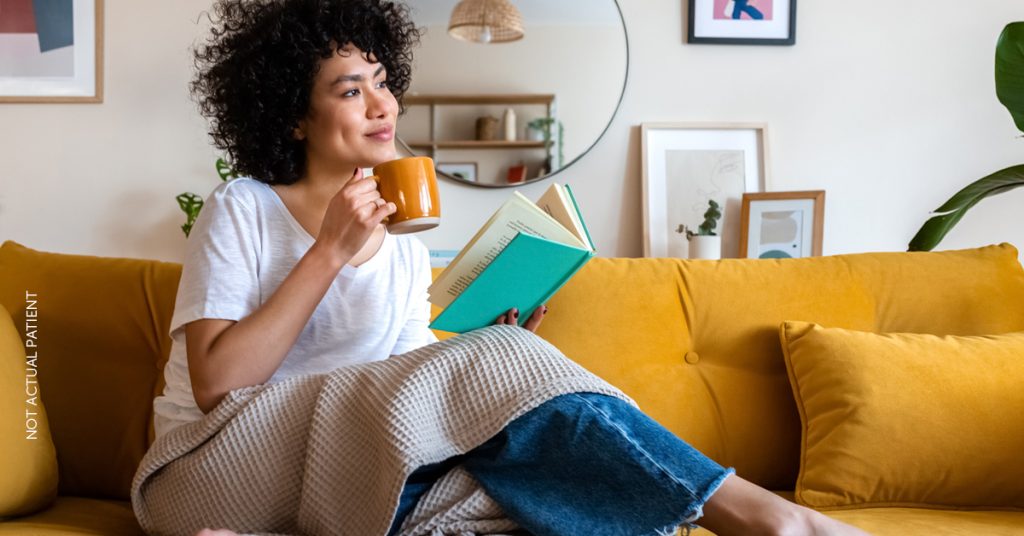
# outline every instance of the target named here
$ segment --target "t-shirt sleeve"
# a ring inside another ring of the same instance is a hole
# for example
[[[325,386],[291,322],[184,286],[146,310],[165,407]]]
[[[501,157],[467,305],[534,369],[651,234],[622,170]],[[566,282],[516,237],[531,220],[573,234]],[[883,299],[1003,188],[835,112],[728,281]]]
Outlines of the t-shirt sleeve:
[[[170,328],[172,336],[177,329],[192,321],[203,318],[240,320],[258,308],[260,301],[260,290],[258,276],[259,241],[258,227],[252,210],[223,184],[205,202],[187,240],[186,253]]]
[[[431,305],[428,301],[428,295],[427,291],[432,282],[432,275],[428,249],[421,243],[417,243],[418,249],[413,268],[414,278],[414,284],[410,298],[408,318],[402,329],[393,349],[390,355],[399,355],[438,341],[432,330],[428,327],[430,322]]]

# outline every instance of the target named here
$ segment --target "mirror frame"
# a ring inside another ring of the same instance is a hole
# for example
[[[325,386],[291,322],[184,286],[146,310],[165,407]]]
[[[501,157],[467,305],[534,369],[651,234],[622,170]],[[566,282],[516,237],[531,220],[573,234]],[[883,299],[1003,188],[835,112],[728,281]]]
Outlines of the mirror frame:
[[[525,180],[521,182],[508,184],[492,184],[467,181],[438,170],[435,163],[435,173],[457,183],[482,188],[512,188],[542,181],[553,177],[569,168],[589,153],[605,135],[617,115],[622,103],[629,77],[630,52],[628,32],[623,14],[618,0],[612,0],[620,17],[626,50],[626,63],[622,86],[616,105],[604,128],[591,144],[580,154],[556,170],[544,176]],[[400,136],[394,137],[405,151],[414,156],[424,156],[412,150]]]

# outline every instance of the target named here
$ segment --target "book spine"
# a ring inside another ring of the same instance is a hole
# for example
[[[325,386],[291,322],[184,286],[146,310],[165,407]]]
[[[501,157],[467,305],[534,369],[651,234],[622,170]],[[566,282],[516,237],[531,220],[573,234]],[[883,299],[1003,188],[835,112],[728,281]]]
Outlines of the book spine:
[[[586,235],[588,241],[588,245],[591,249],[591,251],[596,251],[596,247],[589,232],[588,228],[579,207],[575,197],[570,187],[566,184],[564,187],[569,197],[573,204],[574,209]]]

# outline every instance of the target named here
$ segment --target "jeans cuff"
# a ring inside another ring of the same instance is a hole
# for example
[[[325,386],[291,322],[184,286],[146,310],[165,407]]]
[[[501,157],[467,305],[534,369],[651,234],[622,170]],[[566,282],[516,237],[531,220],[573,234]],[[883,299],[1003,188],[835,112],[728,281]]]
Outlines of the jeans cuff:
[[[695,522],[703,516],[703,506],[710,498],[721,486],[729,475],[735,474],[735,469],[731,467],[725,469],[721,475],[714,480],[710,482],[706,489],[698,496],[698,500],[695,505],[692,511],[688,514],[680,525],[684,530],[683,534],[688,535],[694,529],[699,527]]]

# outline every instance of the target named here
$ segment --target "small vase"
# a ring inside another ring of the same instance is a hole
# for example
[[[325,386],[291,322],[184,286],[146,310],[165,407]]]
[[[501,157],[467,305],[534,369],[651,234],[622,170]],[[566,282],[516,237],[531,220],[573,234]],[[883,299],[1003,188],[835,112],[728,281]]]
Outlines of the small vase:
[[[695,259],[716,260],[721,258],[721,236],[705,236],[700,235],[689,238],[689,244],[688,259]]]
[[[507,108],[504,113],[504,139],[507,141],[516,141],[516,114],[512,108]]]

